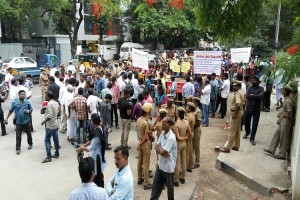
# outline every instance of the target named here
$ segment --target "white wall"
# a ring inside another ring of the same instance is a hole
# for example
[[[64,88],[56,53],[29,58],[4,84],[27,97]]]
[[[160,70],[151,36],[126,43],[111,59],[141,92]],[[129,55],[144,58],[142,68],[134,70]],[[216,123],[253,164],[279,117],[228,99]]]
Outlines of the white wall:
[[[297,104],[296,119],[294,132],[292,145],[291,156],[292,179],[292,199],[295,200],[299,200],[300,198],[300,82],[298,82],[298,95]]]
[[[16,57],[20,56],[20,55],[23,51],[22,43],[1,43],[0,46],[0,57],[2,57],[2,61],[3,61],[8,58],[12,57]]]

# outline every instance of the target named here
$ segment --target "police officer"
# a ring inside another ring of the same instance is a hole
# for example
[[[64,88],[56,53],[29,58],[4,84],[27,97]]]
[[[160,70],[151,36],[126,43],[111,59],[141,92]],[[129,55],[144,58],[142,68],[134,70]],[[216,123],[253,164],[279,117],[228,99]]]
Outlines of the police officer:
[[[194,96],[193,95],[189,95],[187,98],[187,102],[193,102],[193,98]]]
[[[194,133],[195,119],[195,114],[194,114],[196,107],[194,103],[190,102],[187,103],[186,115],[186,119],[189,123],[192,133],[191,137],[190,135],[187,141],[186,154],[187,170],[188,172],[192,172],[192,168],[194,167],[193,154],[193,137]]]
[[[45,68],[47,76],[50,77],[50,75],[51,67],[49,63],[47,63],[46,66],[46,68]]]
[[[295,120],[294,116],[295,110],[294,105],[291,98],[289,96],[292,90],[293,89],[289,86],[287,85],[282,88],[282,94],[284,97],[283,105],[277,108],[278,111],[282,106],[282,111],[278,114],[278,118],[277,123],[279,125],[276,131],[275,132],[271,142],[268,149],[263,149],[268,153],[274,155],[277,147],[279,146],[279,154],[273,157],[275,158],[285,160],[286,158],[286,153],[289,153],[292,137],[294,121]]]
[[[163,130],[162,129],[162,125],[161,121],[165,116],[166,118],[167,112],[165,109],[160,109],[159,111],[159,115],[157,115],[156,119],[152,125],[151,126],[151,131],[157,131],[156,138],[157,136],[157,141],[159,137]]]
[[[49,81],[49,79],[45,68],[41,68],[41,72],[42,72],[39,79],[39,85],[41,88],[41,95],[42,101],[45,101],[46,93],[48,89]]]
[[[237,151],[239,150],[240,146],[240,142],[241,122],[243,114],[243,108],[244,96],[242,91],[241,90],[241,82],[236,80],[233,84],[234,95],[232,99],[230,104],[231,116],[232,120],[231,121],[231,125],[230,134],[228,139],[224,146],[225,147],[220,148],[220,151],[226,153],[230,153],[230,149]]]
[[[193,101],[196,106],[196,109],[194,113],[195,115],[195,122],[194,131],[193,144],[193,148],[195,156],[195,162],[193,168],[198,168],[200,165],[200,146],[201,128],[201,122],[202,124],[201,115],[201,111],[199,107],[200,103],[200,98],[198,97],[193,97]]]
[[[168,99],[167,104],[163,104],[161,107],[161,108],[166,110],[167,112],[167,116],[171,117],[174,122],[177,120],[177,106],[173,104],[174,100],[174,96],[171,94],[169,94],[167,95]]]
[[[140,184],[144,181],[144,188],[145,190],[153,188],[151,183],[150,185],[149,178],[150,157],[151,153],[151,143],[154,139],[152,135],[152,133],[150,129],[150,124],[148,123],[148,119],[151,114],[152,107],[152,103],[145,103],[142,107],[142,113],[141,117],[138,118],[137,122],[137,126],[139,137],[138,148],[137,146],[138,154],[138,164],[137,168],[138,172],[138,184]],[[142,177],[143,173],[144,175],[144,180]]]
[[[175,171],[175,177],[174,186],[178,187],[179,185],[179,180],[183,185],[185,182],[186,162],[186,142],[188,138],[192,136],[192,132],[190,128],[189,122],[185,119],[185,109],[182,107],[178,107],[178,115],[179,117],[175,125],[174,129],[176,137],[177,143],[177,157]]]

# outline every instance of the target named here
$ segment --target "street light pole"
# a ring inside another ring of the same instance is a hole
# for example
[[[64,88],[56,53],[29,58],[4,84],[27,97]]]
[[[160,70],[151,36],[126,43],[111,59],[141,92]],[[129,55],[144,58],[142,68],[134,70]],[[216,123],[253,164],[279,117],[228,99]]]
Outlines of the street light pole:
[[[281,6],[281,2],[279,2],[278,6],[277,19],[276,24],[275,39],[275,46],[274,57],[276,63],[277,50],[278,48],[278,40],[279,34],[280,24],[280,20]]]

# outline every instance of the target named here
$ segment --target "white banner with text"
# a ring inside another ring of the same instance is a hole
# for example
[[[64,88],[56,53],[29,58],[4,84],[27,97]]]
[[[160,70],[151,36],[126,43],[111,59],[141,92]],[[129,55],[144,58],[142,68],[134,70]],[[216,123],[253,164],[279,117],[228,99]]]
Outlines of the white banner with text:
[[[145,70],[148,70],[148,53],[137,49],[132,48],[132,66],[135,67],[141,68]]]
[[[221,71],[222,57],[222,51],[194,51],[194,74],[207,74],[216,73],[216,75],[220,75]]]
[[[251,55],[251,47],[246,47],[248,48],[232,48],[230,49],[231,53],[231,63],[238,63],[242,62],[244,63],[248,63]]]

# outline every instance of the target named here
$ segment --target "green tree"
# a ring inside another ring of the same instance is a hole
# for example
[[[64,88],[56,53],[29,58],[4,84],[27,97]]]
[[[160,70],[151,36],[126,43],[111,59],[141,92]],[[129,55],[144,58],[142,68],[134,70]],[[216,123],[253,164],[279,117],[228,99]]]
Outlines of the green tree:
[[[203,31],[208,31],[212,32],[216,34],[219,41],[231,41],[236,40],[242,36],[247,35],[249,31],[251,31],[256,24],[259,19],[263,1],[261,0],[193,0],[197,21]]]
[[[132,40],[135,42],[147,43],[151,43],[154,49],[158,43],[163,43],[165,47],[171,49],[175,47],[179,47],[183,46],[183,41],[188,45],[197,46],[199,40],[201,36],[199,26],[195,22],[195,16],[193,10],[191,1],[189,0],[185,2],[184,7],[180,7],[172,6],[168,0],[158,0],[154,2],[145,1],[133,0],[127,13],[126,13],[128,17],[129,15],[132,26],[131,28]]]

